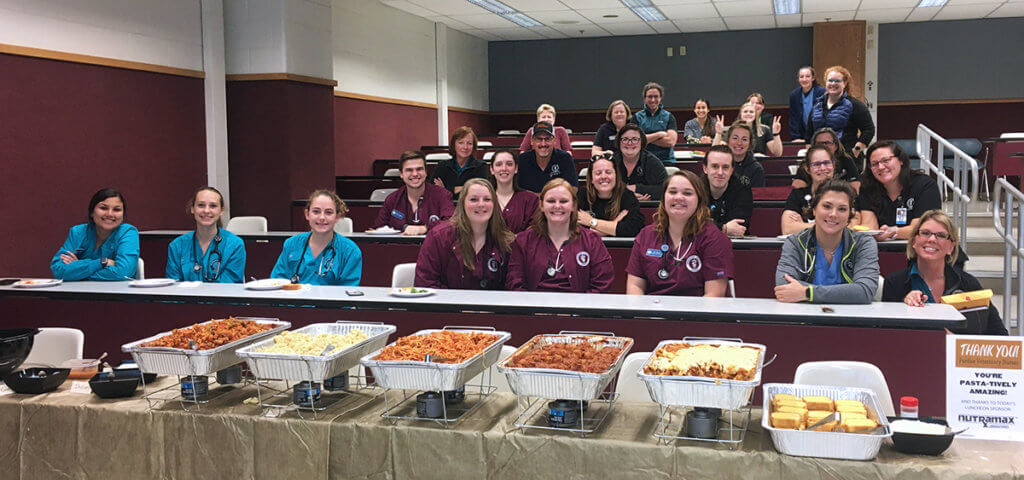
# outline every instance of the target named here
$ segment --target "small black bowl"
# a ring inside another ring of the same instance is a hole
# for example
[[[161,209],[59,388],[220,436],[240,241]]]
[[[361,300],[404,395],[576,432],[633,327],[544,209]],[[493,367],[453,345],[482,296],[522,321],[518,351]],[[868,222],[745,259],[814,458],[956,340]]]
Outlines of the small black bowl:
[[[92,392],[101,398],[120,398],[132,396],[137,389],[140,383],[140,377],[137,375],[127,375],[120,373],[100,372],[95,375],[88,381]]]
[[[15,329],[0,329],[0,377],[5,376],[18,368],[27,357],[31,351],[34,341],[34,336],[40,331],[35,328],[17,328]]]
[[[932,455],[939,455],[949,448],[955,435],[952,432],[944,435],[937,435],[906,433],[893,431],[892,438],[895,450],[909,454]],[[890,421],[899,420],[917,420],[926,423],[930,423],[948,426],[945,419],[930,417],[923,417],[918,419],[894,417],[889,417]]]
[[[63,368],[46,368],[30,368],[13,372],[8,374],[3,377],[4,383],[16,393],[29,394],[37,394],[46,393],[57,389],[68,377],[71,369]]]
[[[123,362],[116,367],[114,369],[117,376],[133,376],[137,377],[141,376],[146,384],[152,384],[157,378],[157,373],[147,373],[143,374],[134,362]]]

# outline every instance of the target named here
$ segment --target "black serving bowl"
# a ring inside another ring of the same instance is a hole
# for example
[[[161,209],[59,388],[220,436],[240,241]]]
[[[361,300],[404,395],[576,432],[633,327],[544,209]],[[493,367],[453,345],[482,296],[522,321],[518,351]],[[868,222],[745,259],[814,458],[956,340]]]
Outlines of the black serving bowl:
[[[0,377],[7,375],[16,369],[22,364],[29,354],[32,348],[34,341],[34,336],[40,331],[35,328],[18,328],[14,329],[0,329]]]
[[[956,434],[950,433],[943,435],[932,435],[926,434],[906,433],[893,431],[892,438],[895,450],[909,454],[932,455],[939,455],[949,448]],[[894,417],[889,417],[890,421],[899,420],[917,420],[923,422],[948,426],[946,420],[940,418],[930,417],[923,417],[918,419]]]
[[[114,368],[115,372],[118,377],[123,376],[133,376],[137,377],[141,376],[146,384],[152,384],[157,378],[157,373],[142,373],[135,363],[127,361],[120,364]]]
[[[37,394],[46,393],[54,390],[62,384],[68,377],[71,369],[63,368],[57,368],[41,367],[39,368],[30,368],[9,373],[3,377],[3,382],[16,393],[29,394]]]
[[[119,398],[132,396],[137,389],[140,383],[140,377],[136,375],[106,372],[100,372],[95,375],[88,381],[92,392],[101,398]]]

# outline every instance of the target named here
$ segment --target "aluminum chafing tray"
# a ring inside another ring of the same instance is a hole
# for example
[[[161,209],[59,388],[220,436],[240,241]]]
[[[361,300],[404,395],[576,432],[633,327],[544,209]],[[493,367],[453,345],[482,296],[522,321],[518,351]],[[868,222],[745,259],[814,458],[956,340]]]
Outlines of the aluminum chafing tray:
[[[888,420],[885,416],[879,414],[882,410],[876,394],[870,390],[850,387],[782,384],[772,384],[763,385],[763,400],[762,427],[769,432],[777,450],[786,455],[857,460],[871,460],[876,457],[883,440],[892,436]],[[823,396],[836,400],[859,400],[868,408],[868,418],[885,427],[884,431],[872,434],[780,429],[773,428],[770,423],[771,399],[776,393],[786,393],[798,396]]]
[[[647,385],[651,398],[656,402],[663,405],[704,407],[736,410],[748,404],[756,386],[760,384],[764,361],[766,347],[760,344],[746,343],[738,340],[700,339],[687,338],[682,340],[666,340],[659,343],[643,366],[649,365],[654,359],[657,350],[666,345],[678,343],[705,344],[750,347],[757,348],[759,351],[754,380],[745,381],[693,376],[660,375],[644,373],[643,367],[636,373]]]
[[[502,345],[512,336],[509,332],[482,329],[478,327],[464,329],[460,328],[430,329],[418,331],[412,335],[425,335],[446,330],[452,330],[464,333],[479,333],[497,335],[497,339],[480,353],[461,363],[455,364],[405,360],[375,360],[380,350],[375,351],[363,357],[360,362],[371,370],[376,384],[385,388],[437,391],[446,391],[455,390],[463,386],[468,381],[499,360]]]
[[[240,362],[236,352],[240,348],[264,338],[276,334],[289,328],[292,324],[275,318],[245,317],[233,317],[239,320],[250,320],[260,323],[275,325],[270,329],[212,349],[204,350],[193,350],[163,347],[145,347],[141,345],[173,332],[168,331],[137,341],[122,346],[122,351],[130,353],[142,372],[169,375],[210,375],[222,369]],[[198,325],[205,325],[217,320],[211,320]]]
[[[327,334],[345,335],[358,328],[369,337],[360,342],[325,356],[276,353],[267,353],[258,351],[274,344],[275,338],[267,339],[239,349],[237,355],[245,359],[251,371],[260,379],[273,379],[321,382],[328,378],[335,376],[359,364],[360,359],[370,352],[381,349],[386,343],[388,336],[396,331],[396,326],[382,324],[350,322],[312,324],[298,329],[293,332],[312,335]]]
[[[567,334],[547,334],[534,337],[496,367],[499,372],[505,374],[512,391],[518,395],[550,399],[587,400],[597,399],[620,370],[625,357],[633,345],[633,338],[599,335]],[[555,343],[577,344],[590,343],[597,345],[617,347],[623,350],[605,371],[597,373],[580,372],[562,369],[513,367],[508,364],[531,350]]]

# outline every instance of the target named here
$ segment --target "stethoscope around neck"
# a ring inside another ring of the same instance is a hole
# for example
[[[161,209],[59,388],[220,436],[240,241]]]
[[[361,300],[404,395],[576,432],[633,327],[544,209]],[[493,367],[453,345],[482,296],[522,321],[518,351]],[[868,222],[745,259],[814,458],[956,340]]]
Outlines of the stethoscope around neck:
[[[657,274],[660,280],[665,280],[669,278],[669,266],[679,266],[689,253],[693,244],[693,239],[692,237],[685,252],[680,255],[681,243],[677,246],[675,255],[670,256],[673,260],[671,264],[669,262],[670,255],[668,253],[669,249],[668,244],[662,244],[662,265]]]
[[[193,271],[198,274],[201,274],[203,281],[208,282],[216,282],[221,272],[222,255],[219,249],[219,245],[222,240],[218,227],[217,231],[212,240],[213,244],[208,253],[209,259],[209,268],[205,270],[197,252],[198,236],[198,231],[193,234],[192,253],[194,262]]]
[[[321,277],[326,277],[328,273],[332,270],[333,264],[336,254],[334,243],[337,233],[332,231],[332,239],[321,254],[321,259],[316,274]],[[308,250],[312,232],[304,244],[304,248],[297,261],[295,269],[290,279],[292,283],[299,283],[300,280],[299,271],[302,265],[304,256]]]

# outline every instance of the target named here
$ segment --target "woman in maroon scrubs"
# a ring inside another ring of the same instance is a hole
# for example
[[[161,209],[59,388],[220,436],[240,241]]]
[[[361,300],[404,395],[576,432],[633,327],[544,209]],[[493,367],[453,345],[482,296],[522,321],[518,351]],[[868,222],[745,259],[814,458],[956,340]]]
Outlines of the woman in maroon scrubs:
[[[502,215],[508,228],[517,234],[528,228],[540,201],[535,193],[521,189],[518,185],[517,165],[515,155],[509,150],[499,150],[494,154],[490,168],[491,181],[496,193],[496,198]]]
[[[541,205],[534,217],[532,226],[518,235],[513,245],[510,257],[507,283],[509,290],[556,291],[586,293],[608,293],[614,278],[614,270],[610,256],[601,238],[597,233],[579,227],[577,218],[578,212],[576,188],[563,179],[555,178],[547,183],[540,194]]]
[[[672,174],[665,183],[663,199],[659,205],[652,224],[641,230],[634,243],[626,270],[627,274],[626,294],[646,294],[720,297],[725,296],[729,278],[733,277],[733,254],[731,242],[715,225],[710,218],[708,194],[698,176],[686,169]]]
[[[515,236],[506,226],[496,207],[496,195],[489,182],[478,177],[466,181],[460,193],[454,217],[429,231],[420,249],[416,265],[414,286],[421,287],[463,289],[504,289],[509,255]]]

